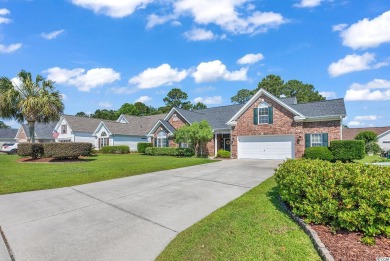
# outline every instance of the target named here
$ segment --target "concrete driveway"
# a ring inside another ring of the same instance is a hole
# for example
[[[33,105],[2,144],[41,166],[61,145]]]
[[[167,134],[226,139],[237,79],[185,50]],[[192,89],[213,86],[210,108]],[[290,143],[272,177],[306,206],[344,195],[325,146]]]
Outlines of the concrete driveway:
[[[0,196],[0,223],[3,239],[0,238],[0,260],[11,260],[4,241],[5,239],[16,261],[37,260],[154,260],[177,234],[273,175],[274,169],[281,161],[263,160],[228,160],[220,162],[160,172],[71,187],[5,195]]]

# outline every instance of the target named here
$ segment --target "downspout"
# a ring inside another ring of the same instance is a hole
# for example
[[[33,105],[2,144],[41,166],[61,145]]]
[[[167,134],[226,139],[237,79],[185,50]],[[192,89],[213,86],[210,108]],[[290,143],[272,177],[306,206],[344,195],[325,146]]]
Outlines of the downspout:
[[[340,135],[340,140],[343,140],[343,120],[341,115],[340,117],[340,133],[341,137]]]

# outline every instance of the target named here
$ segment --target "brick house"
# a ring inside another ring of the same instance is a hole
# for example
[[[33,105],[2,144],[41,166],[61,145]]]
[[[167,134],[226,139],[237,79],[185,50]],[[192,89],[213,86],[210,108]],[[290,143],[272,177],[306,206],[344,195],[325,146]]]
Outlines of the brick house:
[[[230,151],[233,158],[276,159],[297,158],[302,156],[306,147],[317,146],[327,146],[331,140],[340,140],[342,136],[342,120],[346,115],[345,105],[343,99],[328,100],[302,104],[298,104],[295,97],[287,98],[278,98],[261,88],[246,104],[233,105],[190,111],[174,108],[162,119],[158,120],[148,134],[155,147],[185,147],[189,144],[176,144],[173,139],[175,130],[183,125],[204,120],[208,121],[212,128],[214,136],[205,146],[205,151],[212,156],[216,155],[217,150],[222,149]]]

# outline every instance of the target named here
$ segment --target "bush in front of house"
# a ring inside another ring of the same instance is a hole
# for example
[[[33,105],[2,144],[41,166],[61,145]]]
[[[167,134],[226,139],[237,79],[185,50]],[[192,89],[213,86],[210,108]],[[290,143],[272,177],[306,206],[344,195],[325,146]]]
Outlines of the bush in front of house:
[[[137,144],[137,151],[140,153],[145,153],[146,148],[151,147],[152,147],[152,143],[146,142],[141,142]]]
[[[92,150],[92,144],[90,143],[75,142],[71,142],[69,143],[47,143],[43,144],[44,152],[45,157],[52,157],[58,159],[65,159],[67,158],[76,159],[81,156],[90,156],[90,154]]]
[[[17,152],[19,156],[30,157],[33,159],[35,159],[43,157],[44,153],[43,143],[19,143]]]
[[[222,158],[229,158],[231,157],[231,153],[228,151],[221,149],[217,151],[217,157]]]
[[[105,146],[100,149],[99,152],[105,154],[126,154],[130,153],[130,149],[129,146]]]
[[[332,152],[330,151],[328,147],[322,146],[318,147],[309,147],[305,149],[304,153],[303,158],[312,159],[317,159],[329,161],[332,161],[334,157],[333,156]]]
[[[145,153],[146,155],[159,156],[172,156],[189,157],[193,156],[195,154],[193,149],[189,148],[184,148],[164,147],[148,147],[147,149],[146,147]]]
[[[380,166],[338,162],[334,163],[320,160],[298,159],[300,160],[288,160],[277,168],[275,175],[280,195],[283,201],[287,202],[295,214],[305,219],[307,223],[326,224],[330,225],[335,229],[345,229],[349,231],[362,231],[366,237],[382,235],[390,238],[390,168]]]
[[[334,156],[334,160],[338,160],[344,162],[350,162],[354,160],[363,159],[365,155],[365,144],[363,140],[335,140],[330,142],[330,150]]]
[[[370,142],[365,145],[365,151],[368,155],[368,153],[379,154],[383,151],[382,150],[378,143],[374,142]]]

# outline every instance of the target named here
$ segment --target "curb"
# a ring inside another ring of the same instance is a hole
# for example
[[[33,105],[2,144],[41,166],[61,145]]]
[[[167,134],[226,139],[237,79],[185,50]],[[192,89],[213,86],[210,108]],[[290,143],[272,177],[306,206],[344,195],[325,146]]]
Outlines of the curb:
[[[11,251],[9,247],[6,239],[2,229],[1,230],[1,226],[0,229],[0,260],[9,261],[13,261],[15,260]]]
[[[306,224],[302,219],[298,217],[294,214],[291,211],[285,204],[279,196],[279,203],[280,201],[282,207],[288,214],[304,231],[310,238],[313,243],[315,248],[319,254],[323,261],[336,261],[333,257],[330,252],[322,242],[319,237],[317,233],[312,229],[310,225]]]

